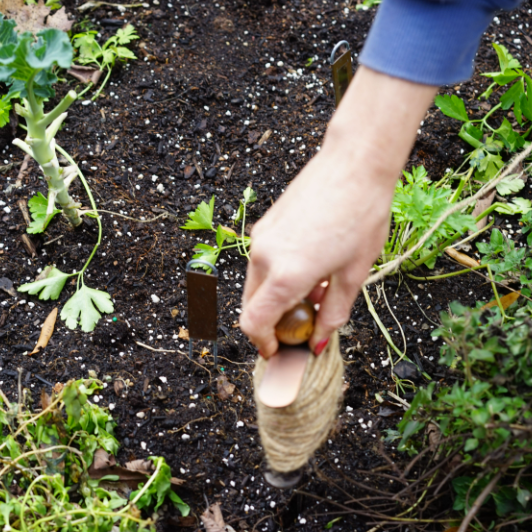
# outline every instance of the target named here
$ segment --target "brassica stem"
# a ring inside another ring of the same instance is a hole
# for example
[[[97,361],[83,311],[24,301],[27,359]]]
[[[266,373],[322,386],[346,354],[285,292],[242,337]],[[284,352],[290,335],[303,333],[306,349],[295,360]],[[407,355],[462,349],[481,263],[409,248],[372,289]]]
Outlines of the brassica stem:
[[[56,201],[73,227],[79,226],[82,222],[78,209],[81,205],[75,201],[68,193],[68,189],[71,183],[76,176],[77,171],[74,166],[61,167],[56,155],[55,144],[55,136],[67,115],[66,111],[77,98],[76,91],[70,91],[53,110],[45,114],[43,108],[43,101],[36,98],[33,88],[34,76],[28,80],[27,87],[28,98],[23,100],[24,107],[18,104],[15,107],[16,113],[25,118],[27,125],[27,133],[25,141],[16,138],[13,143],[35,159],[44,174],[44,178],[48,185],[48,214],[52,214]]]

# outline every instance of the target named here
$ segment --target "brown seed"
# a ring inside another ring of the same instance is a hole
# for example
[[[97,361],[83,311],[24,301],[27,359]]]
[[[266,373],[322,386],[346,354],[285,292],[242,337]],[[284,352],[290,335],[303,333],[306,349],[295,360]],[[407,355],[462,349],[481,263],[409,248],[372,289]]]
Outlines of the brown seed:
[[[311,301],[305,300],[284,314],[275,329],[278,340],[283,343],[289,345],[297,345],[305,342],[311,337],[314,327],[315,311]]]

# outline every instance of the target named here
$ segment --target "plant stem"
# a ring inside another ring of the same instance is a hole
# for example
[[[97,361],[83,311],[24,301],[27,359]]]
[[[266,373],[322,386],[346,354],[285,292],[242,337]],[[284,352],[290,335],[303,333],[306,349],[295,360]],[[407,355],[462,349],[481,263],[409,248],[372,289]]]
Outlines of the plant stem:
[[[247,203],[244,200],[243,206],[242,225],[242,229],[241,233],[242,237],[242,243],[244,243],[246,238],[245,233],[246,212]],[[243,246],[243,254],[248,258],[246,259],[250,260],[250,255],[248,251],[247,250],[246,246]]]
[[[93,82],[92,81],[87,84],[87,85],[82,91],[77,94],[77,98],[79,99],[80,98],[94,86]]]
[[[76,203],[68,193],[68,188],[71,181],[69,169],[60,167],[54,148],[56,134],[66,116],[66,111],[77,97],[75,91],[70,91],[52,111],[45,115],[43,111],[43,102],[36,99],[33,89],[33,78],[30,78],[27,87],[28,97],[24,102],[24,108],[17,104],[15,107],[18,113],[25,118],[27,125],[27,133],[25,142],[19,139],[15,139],[14,144],[33,157],[40,166],[49,190],[48,199],[50,212],[56,201],[61,207],[66,217],[74,228],[82,223],[78,210],[80,204]]]
[[[97,99],[108,81],[112,71],[112,69],[108,67],[107,73],[102,83],[99,88],[96,92],[91,99],[91,101],[93,101]]]
[[[393,350],[402,358],[404,357],[405,353],[402,353],[397,347],[390,336],[388,331],[380,319],[372,303],[368,292],[366,287],[362,287],[362,292],[366,301],[369,311],[382,333],[388,343]]]
[[[495,298],[502,315],[502,319],[503,323],[507,318],[504,308],[502,304],[496,287],[491,269],[489,265],[490,264],[486,264],[493,292],[494,292]]]
[[[458,185],[456,189],[452,195],[449,199],[449,203],[454,203],[459,199],[465,184],[468,182],[473,172],[474,168],[475,167],[471,167],[467,174],[461,178]]]
[[[463,274],[463,273],[467,273],[471,271],[474,271],[485,268],[489,265],[479,265],[478,267],[468,268],[463,269],[455,272],[451,272],[446,274],[431,276],[421,277],[412,275],[406,271],[405,273],[408,277],[415,280],[424,281],[428,281],[448,278]]]
[[[70,156],[63,148],[56,144],[55,146],[56,150],[64,156],[70,164],[76,168],[79,177],[84,187],[90,202],[93,211],[97,213],[97,207],[89,185],[79,167]],[[99,214],[96,218],[98,226],[98,238],[89,257],[85,263],[82,269],[79,273],[79,277],[83,284],[83,275],[93,258],[97,250],[101,243],[103,230]]]

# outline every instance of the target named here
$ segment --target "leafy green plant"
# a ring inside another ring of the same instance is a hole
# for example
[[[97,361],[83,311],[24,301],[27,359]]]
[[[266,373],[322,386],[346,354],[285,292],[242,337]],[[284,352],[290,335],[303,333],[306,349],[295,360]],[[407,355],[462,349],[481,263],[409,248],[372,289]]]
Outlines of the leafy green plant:
[[[529,287],[532,283],[532,255],[530,247],[526,246],[520,247],[516,247],[515,242],[507,238],[497,229],[493,229],[490,237],[490,241],[486,243],[480,242],[476,244],[479,251],[482,255],[481,264],[488,264],[495,275],[495,280],[499,282],[511,282],[521,284],[521,292],[529,298],[532,294]]]
[[[77,61],[83,65],[95,65],[102,71],[107,71],[106,75],[98,90],[93,96],[91,100],[95,100],[100,94],[107,83],[111,74],[113,68],[117,60],[126,61],[129,59],[136,59],[135,54],[125,46],[134,40],[139,38],[134,27],[130,23],[124,28],[118,29],[115,35],[111,37],[101,46],[96,39],[97,31],[91,30],[76,34],[72,38],[73,47],[77,50]]]
[[[27,134],[25,141],[17,138],[12,142],[35,159],[40,166],[48,186],[48,198],[40,193],[28,201],[33,221],[28,229],[29,233],[39,233],[44,231],[54,216],[62,211],[73,227],[78,227],[82,222],[79,209],[80,205],[69,194],[68,190],[75,177],[79,176],[89,197],[93,210],[92,216],[96,218],[99,229],[98,240],[83,268],[78,272],[67,274],[52,266],[48,267],[35,282],[23,284],[18,291],[39,295],[40,299],[58,299],[68,277],[77,277],[76,291],[61,311],[61,317],[69,328],[76,328],[79,322],[83,331],[88,332],[93,330],[102,312],[110,313],[115,309],[108,293],[84,286],[84,274],[101,242],[102,227],[90,189],[83,175],[71,157],[56,144],[55,136],[67,115],[66,111],[78,96],[75,91],[71,91],[48,113],[44,113],[44,102],[55,95],[52,85],[57,81],[55,67],[69,68],[72,60],[72,47],[66,33],[55,29],[41,30],[35,38],[30,32],[16,33],[14,21],[5,19],[0,14],[0,80],[6,83],[9,89],[7,99],[21,99],[22,105],[15,103],[15,111],[26,120]],[[63,153],[70,166],[60,167],[56,152]],[[56,202],[62,209],[55,208]]]
[[[459,136],[474,149],[466,158],[474,172],[475,180],[484,182],[488,181],[496,175],[504,163],[503,158],[504,152],[513,153],[527,145],[527,138],[531,130],[532,112],[532,80],[529,75],[524,72],[518,60],[513,57],[504,46],[494,43],[493,45],[498,56],[500,71],[481,74],[494,81],[479,98],[489,98],[497,87],[505,87],[513,83],[510,88],[499,97],[499,102],[490,109],[481,119],[470,119],[465,107],[464,101],[456,95],[438,95],[435,100],[435,104],[447,116],[463,122]],[[488,120],[498,111],[509,111],[512,110],[518,127],[513,126],[509,119],[509,115],[503,117],[499,127],[492,126]]]
[[[449,204],[455,202],[459,194],[448,187],[444,187],[430,180],[424,167],[420,166],[412,169],[411,173],[403,171],[405,182],[399,180],[396,186],[392,207],[393,232],[385,245],[381,263],[385,263],[414,246],[428,229],[432,227],[437,219],[449,208]],[[430,268],[434,267],[437,256],[466,230],[476,231],[475,219],[470,215],[462,213],[455,213],[448,217],[435,233],[410,261],[403,263],[403,269],[409,271],[423,264]]]
[[[195,259],[200,259],[209,263],[215,265],[222,251],[233,248],[237,248],[240,254],[249,258],[249,249],[251,242],[251,238],[245,235],[246,216],[247,206],[256,201],[257,195],[251,187],[247,187],[244,192],[234,219],[235,224],[241,221],[241,234],[239,235],[232,229],[219,224],[215,229],[213,224],[214,206],[215,197],[213,195],[208,204],[202,201],[194,212],[188,214],[189,218],[184,226],[180,228],[187,230],[210,230],[216,234],[216,246],[212,246],[202,243],[197,243],[194,249],[198,252],[192,257]],[[209,270],[208,266],[198,264],[193,267]]]
[[[55,386],[51,397],[42,391],[40,411],[31,411],[27,390],[22,391],[18,402],[10,402],[0,390],[0,479],[3,488],[0,492],[0,525],[5,530],[52,532],[65,529],[74,532],[110,532],[116,530],[131,532],[154,530],[154,518],[143,518],[141,508],[157,508],[165,501],[171,502],[186,516],[190,508],[170,488],[170,469],[162,457],[150,457],[154,464],[154,473],[127,499],[112,482],[119,479],[113,474],[99,479],[91,478],[90,468],[97,449],[112,455],[116,454],[119,445],[114,435],[115,422],[107,411],[87,399],[102,387],[98,381],[78,380]],[[105,480],[105,487],[99,484]]]
[[[474,512],[488,501],[494,502],[496,516],[519,523],[530,515],[532,484],[523,472],[532,463],[532,413],[530,409],[532,402],[532,305],[510,307],[511,320],[504,321],[497,306],[492,310],[472,309],[455,302],[450,305],[450,313],[441,313],[442,327],[434,333],[443,338],[445,344],[441,352],[441,363],[450,367],[457,379],[453,386],[440,386],[432,381],[427,388],[419,390],[398,426],[402,438],[397,449],[415,453],[428,444],[428,436],[423,429],[430,425],[437,428],[439,439],[438,456],[444,458],[456,453],[460,456],[460,474],[451,481],[456,495],[453,509],[467,514],[479,496]],[[486,526],[494,516],[488,515]]]
[[[69,68],[72,60],[72,49],[66,32],[54,29],[48,29],[38,32],[36,40],[31,32],[18,33],[15,29],[16,22],[6,19],[0,14],[0,47],[2,51],[0,58],[0,81],[5,82],[9,89],[5,99],[21,98],[22,105],[15,104],[15,111],[26,120],[27,128],[26,141],[16,139],[13,143],[35,159],[40,166],[48,186],[48,204],[46,216],[40,218],[45,226],[53,216],[56,201],[74,228],[82,224],[78,209],[80,205],[69,195],[68,188],[76,176],[76,168],[72,166],[60,167],[55,150],[55,136],[67,115],[66,110],[77,98],[75,91],[71,91],[48,113],[44,113],[44,101],[55,95],[52,85],[58,80],[53,67]]]
[[[61,8],[61,3],[57,0],[46,0],[45,4],[45,7],[49,7],[52,10]],[[25,0],[26,5],[37,5],[37,0]]]

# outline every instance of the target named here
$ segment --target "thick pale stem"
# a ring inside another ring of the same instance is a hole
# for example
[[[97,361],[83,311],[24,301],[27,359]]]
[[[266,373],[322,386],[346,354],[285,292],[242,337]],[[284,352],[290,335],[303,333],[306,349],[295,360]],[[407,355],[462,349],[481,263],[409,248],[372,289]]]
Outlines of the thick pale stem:
[[[81,205],[73,200],[67,190],[75,175],[71,169],[61,167],[56,155],[54,138],[56,134],[67,115],[66,110],[76,98],[76,92],[70,91],[63,99],[50,113],[44,115],[42,102],[38,102],[30,89],[27,94],[33,94],[29,101],[24,101],[24,108],[17,108],[17,112],[27,120],[27,135],[25,141],[16,139],[13,143],[32,156],[40,166],[49,189],[49,211],[53,210],[56,200],[73,227],[79,226],[82,222],[78,209]]]

